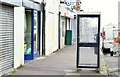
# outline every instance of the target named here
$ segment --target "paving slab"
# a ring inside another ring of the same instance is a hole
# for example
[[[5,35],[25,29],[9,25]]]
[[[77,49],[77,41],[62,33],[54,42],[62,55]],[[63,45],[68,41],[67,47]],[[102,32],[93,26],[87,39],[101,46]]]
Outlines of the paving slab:
[[[73,76],[71,75],[80,76],[78,75],[82,76],[86,76],[85,75],[89,76],[90,74],[90,76],[95,75],[95,76],[106,75],[107,77],[106,68],[104,66],[104,60],[101,56],[100,60],[101,58],[101,65],[100,63],[101,67],[100,70],[102,70],[102,74],[100,71],[99,73],[94,70],[88,69],[84,69],[80,70],[76,68],[76,61],[77,47],[75,43],[74,45],[68,46],[67,46],[64,48],[54,53],[49,55],[49,56],[37,58],[36,60],[29,62],[23,67],[18,69],[17,70],[16,72],[11,74],[12,75],[61,75],[61,76],[63,75],[68,76],[66,75]]]

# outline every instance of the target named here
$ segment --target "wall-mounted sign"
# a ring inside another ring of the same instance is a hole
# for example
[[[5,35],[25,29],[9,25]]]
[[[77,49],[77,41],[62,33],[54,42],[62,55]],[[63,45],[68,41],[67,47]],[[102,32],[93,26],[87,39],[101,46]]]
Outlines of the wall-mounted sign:
[[[80,2],[76,2],[76,6],[80,6]]]
[[[80,0],[76,0],[76,2],[80,2]]]
[[[65,3],[67,6],[75,6],[76,4],[76,0],[66,0]]]
[[[63,7],[60,7],[60,10],[61,14],[59,15],[70,18],[74,18],[74,13],[67,9]]]
[[[72,5],[71,4],[71,2],[69,1],[64,3],[68,6]]]

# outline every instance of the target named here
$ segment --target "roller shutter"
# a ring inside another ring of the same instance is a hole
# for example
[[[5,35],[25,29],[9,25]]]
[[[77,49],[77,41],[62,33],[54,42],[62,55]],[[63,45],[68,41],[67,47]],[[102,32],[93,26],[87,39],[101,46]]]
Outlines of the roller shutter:
[[[0,75],[3,75],[10,72],[11,71],[13,67],[13,63],[14,59],[13,60],[14,56],[13,58],[14,54],[14,8],[10,6],[5,6],[7,5],[0,4]]]

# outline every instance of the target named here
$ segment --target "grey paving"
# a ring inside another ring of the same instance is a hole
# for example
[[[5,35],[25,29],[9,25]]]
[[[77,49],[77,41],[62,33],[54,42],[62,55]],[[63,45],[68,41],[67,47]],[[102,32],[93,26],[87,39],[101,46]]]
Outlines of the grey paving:
[[[17,69],[17,71],[11,75],[101,75],[101,74],[96,72],[95,70],[91,69],[84,69],[80,70],[76,69],[76,55],[77,51],[76,48],[77,50],[75,43],[74,45],[68,46],[67,46],[64,48],[44,58],[45,57],[42,57],[31,62],[27,64],[22,68]],[[102,62],[101,66],[103,66],[104,62],[101,56],[101,61],[102,59],[101,64]],[[100,67],[103,69],[104,69],[104,67]],[[107,74],[102,74],[105,75]],[[87,60],[89,60],[88,58]]]
[[[120,77],[120,71],[119,64],[120,56],[117,54],[113,56],[111,56],[108,54],[106,55],[105,56],[104,54],[105,62],[107,65],[108,71],[110,75],[114,75],[111,77],[114,77],[118,75]]]

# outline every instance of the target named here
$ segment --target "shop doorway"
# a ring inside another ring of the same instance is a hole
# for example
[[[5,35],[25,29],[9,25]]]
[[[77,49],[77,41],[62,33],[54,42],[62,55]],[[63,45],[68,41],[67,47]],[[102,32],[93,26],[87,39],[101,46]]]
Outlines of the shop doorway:
[[[25,10],[25,18],[24,33],[24,46],[25,60],[33,60],[35,58],[40,56],[40,21],[41,23],[40,18],[40,12],[33,10]]]

